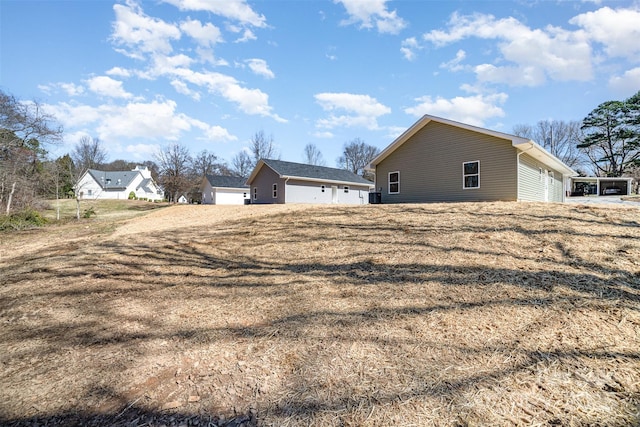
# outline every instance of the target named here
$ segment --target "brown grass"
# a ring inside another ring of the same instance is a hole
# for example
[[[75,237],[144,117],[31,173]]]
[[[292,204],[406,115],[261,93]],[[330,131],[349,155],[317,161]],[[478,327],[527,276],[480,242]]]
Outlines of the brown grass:
[[[636,208],[518,203],[358,206],[174,206],[132,218],[117,218],[95,229],[98,219],[0,237],[0,423],[11,425],[275,425],[279,426],[506,425],[626,426],[640,424],[640,210]]]

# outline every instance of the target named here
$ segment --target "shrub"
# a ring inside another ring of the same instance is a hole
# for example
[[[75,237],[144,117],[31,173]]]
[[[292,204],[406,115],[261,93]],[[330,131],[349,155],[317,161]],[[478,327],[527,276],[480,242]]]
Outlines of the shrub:
[[[21,230],[34,227],[39,227],[45,225],[48,221],[39,212],[31,208],[27,208],[23,210],[12,214],[8,216],[0,216],[0,231],[17,230]]]
[[[134,191],[131,191],[128,196],[129,201],[130,200],[134,200],[136,199],[136,195]]]
[[[90,207],[84,210],[83,214],[83,218],[89,218],[93,215],[96,215],[96,213],[93,206]]]

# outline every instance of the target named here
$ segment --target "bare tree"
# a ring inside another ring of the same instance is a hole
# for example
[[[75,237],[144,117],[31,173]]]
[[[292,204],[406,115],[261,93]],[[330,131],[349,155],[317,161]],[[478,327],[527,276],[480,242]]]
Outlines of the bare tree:
[[[253,166],[255,166],[260,159],[272,159],[279,158],[278,150],[275,146],[272,135],[267,138],[262,130],[255,133],[250,142],[250,150],[253,156]]]
[[[23,102],[0,90],[0,205],[4,205],[6,215],[11,212],[12,204],[16,203],[21,206],[26,206],[35,194],[33,183],[37,176],[39,164],[46,153],[43,144],[54,143],[62,139],[62,129],[56,122],[54,117],[44,112],[38,101]]]
[[[199,179],[206,175],[230,175],[231,172],[225,162],[219,161],[216,155],[206,150],[204,150],[192,159],[191,168],[195,179]]]
[[[560,159],[568,166],[575,169],[582,167],[587,163],[583,152],[577,148],[581,140],[582,133],[580,127],[580,123],[576,121],[567,122],[558,120],[544,120],[538,122],[536,126],[532,126],[524,124],[514,126],[513,131],[515,135],[533,140],[542,146],[552,154]]]
[[[159,181],[172,202],[177,202],[180,195],[189,191],[192,184],[190,173],[190,167],[192,160],[187,147],[178,143],[175,143],[167,146],[156,154],[155,156],[159,169]]]
[[[304,163],[312,165],[322,166],[326,166],[326,163],[323,157],[321,152],[319,150],[316,145],[309,143],[304,148],[303,156],[304,158]]]
[[[104,164],[107,158],[107,152],[102,145],[99,139],[87,136],[83,136],[75,146],[71,154],[75,166],[80,174],[84,173],[88,169],[95,169]]]
[[[379,153],[379,149],[373,146],[367,144],[359,138],[355,138],[355,139],[344,145],[343,153],[344,154],[337,159],[338,166],[344,169],[348,170],[369,180],[373,180],[373,175],[364,169]]]
[[[254,167],[253,161],[251,157],[246,151],[241,151],[233,157],[231,161],[231,170],[232,174],[237,176],[246,178],[250,175]]]

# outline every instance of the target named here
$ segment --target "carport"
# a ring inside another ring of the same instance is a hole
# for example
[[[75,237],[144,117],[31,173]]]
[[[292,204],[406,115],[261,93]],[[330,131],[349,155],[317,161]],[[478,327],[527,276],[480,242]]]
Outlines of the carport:
[[[632,184],[633,178],[611,177],[571,177],[571,196],[584,196],[589,195],[606,196],[610,195],[621,196],[631,194]]]

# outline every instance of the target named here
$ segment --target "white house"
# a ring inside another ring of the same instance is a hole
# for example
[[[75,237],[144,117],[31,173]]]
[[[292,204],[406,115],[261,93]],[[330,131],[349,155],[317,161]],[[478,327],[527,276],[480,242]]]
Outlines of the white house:
[[[374,187],[373,183],[347,170],[304,164],[268,159],[260,159],[247,181],[251,191],[251,203],[264,204],[299,203],[338,204],[367,204],[369,200],[369,193]]]
[[[83,174],[75,188],[81,199],[129,199],[131,192],[139,199],[143,198],[154,201],[159,201],[164,199],[163,191],[159,188],[151,176],[151,171],[145,166],[138,166],[131,171],[102,171],[93,169],[89,169]]]
[[[203,179],[201,184],[202,200],[202,204],[235,205],[245,204],[245,200],[249,200],[249,186],[245,183],[246,179],[241,177],[214,175],[206,175]]]

